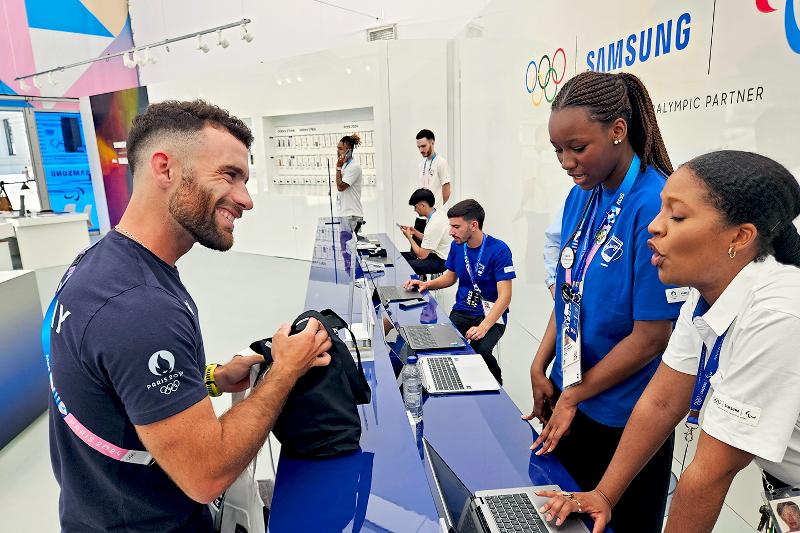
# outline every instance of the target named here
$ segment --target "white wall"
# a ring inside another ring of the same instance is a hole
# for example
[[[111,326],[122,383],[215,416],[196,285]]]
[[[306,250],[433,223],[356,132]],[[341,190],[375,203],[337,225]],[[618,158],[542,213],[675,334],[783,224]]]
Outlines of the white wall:
[[[255,137],[253,151],[256,163],[255,183],[253,187],[255,209],[238,222],[235,250],[310,259],[316,220],[328,212],[328,197],[316,187],[310,186],[298,192],[270,186],[266,163],[264,117],[364,108],[372,108],[374,116],[377,185],[361,190],[369,232],[382,232],[391,227],[396,214],[406,219],[413,215],[407,201],[416,186],[420,157],[416,147],[415,135],[422,128],[432,128],[440,139],[436,147],[446,154],[448,130],[447,42],[442,40],[409,40],[355,45],[263,64],[245,70],[239,69],[220,70],[212,77],[204,75],[151,84],[148,88],[150,100],[203,98],[251,120]],[[299,241],[285,239],[285,230],[299,227]]]
[[[5,178],[16,180],[22,179],[22,173],[25,166],[31,166],[31,160],[30,150],[24,120],[24,116],[22,111],[0,111],[0,175],[20,175],[16,177]],[[4,125],[5,120],[9,121],[16,151],[16,155],[10,155]]]

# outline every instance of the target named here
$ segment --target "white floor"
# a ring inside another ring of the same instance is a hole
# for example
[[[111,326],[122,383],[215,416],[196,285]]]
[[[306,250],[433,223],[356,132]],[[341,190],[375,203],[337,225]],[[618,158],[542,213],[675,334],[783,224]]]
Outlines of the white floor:
[[[224,362],[253,340],[271,335],[281,323],[289,321],[302,311],[310,263],[235,252],[220,254],[196,247],[178,263],[182,279],[197,303],[204,336],[207,360],[211,362]],[[58,532],[58,488],[50,469],[46,416],[42,416],[15,440],[0,451],[0,478],[5,484],[0,496],[1,530],[19,532]],[[499,352],[506,390],[523,412],[531,409],[531,398],[528,368],[539,341],[522,322],[526,318],[512,313],[510,324],[499,346]],[[758,470],[752,465],[736,477],[715,529],[715,533],[753,533],[757,521],[757,509],[760,504]],[[44,308],[48,303],[64,268],[36,272]],[[684,443],[682,435],[677,435],[674,471],[679,472]],[[453,290],[439,292],[439,300],[447,307],[453,303]],[[268,456],[259,465],[259,472],[269,472]],[[219,411],[228,407],[222,400],[214,404]],[[690,447],[689,460],[694,452]]]

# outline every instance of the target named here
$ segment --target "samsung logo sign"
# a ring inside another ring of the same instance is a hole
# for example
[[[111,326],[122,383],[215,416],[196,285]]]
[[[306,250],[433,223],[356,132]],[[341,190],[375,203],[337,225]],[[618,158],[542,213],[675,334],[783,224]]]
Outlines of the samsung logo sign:
[[[669,54],[672,50],[680,51],[686,48],[689,44],[691,32],[691,16],[688,12],[681,15],[676,19],[665,21],[636,33],[631,34],[596,50],[589,51],[586,58],[588,68],[593,71],[606,72],[626,67],[630,67],[637,63],[644,63],[651,58]]]

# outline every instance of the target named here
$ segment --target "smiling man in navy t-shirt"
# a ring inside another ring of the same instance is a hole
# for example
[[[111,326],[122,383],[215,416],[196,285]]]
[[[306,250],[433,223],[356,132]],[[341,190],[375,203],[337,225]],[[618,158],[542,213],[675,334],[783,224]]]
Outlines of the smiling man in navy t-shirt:
[[[516,276],[510,249],[504,242],[483,232],[484,210],[476,200],[470,199],[456,203],[447,213],[450,225],[450,234],[453,238],[445,265],[447,270],[439,277],[431,281],[407,280],[405,287],[417,286],[420,291],[447,288],[459,282],[456,300],[450,315],[453,325],[468,339],[473,350],[481,355],[495,378],[502,384],[501,370],[492,352],[505,331],[512,292],[512,281]]]
[[[204,504],[219,496],[239,475],[262,446],[294,382],[312,366],[328,365],[330,341],[317,322],[291,338],[285,326],[273,337],[272,354],[275,361],[263,384],[218,420],[208,396],[243,390],[249,385],[250,367],[263,361],[261,356],[235,357],[226,365],[206,365],[197,307],[181,281],[175,264],[196,242],[221,252],[232,247],[234,222],[253,204],[245,186],[248,176],[248,150],[253,137],[243,122],[207,102],[165,102],[152,105],[134,121],[127,145],[129,164],[134,177],[132,198],[117,228],[88,250],[65,278],[54,311],[50,335],[52,383],[60,403],[50,405],[50,446],[53,469],[60,486],[60,517],[62,532],[113,531],[209,531],[212,525]],[[144,464],[149,452],[156,464]]]

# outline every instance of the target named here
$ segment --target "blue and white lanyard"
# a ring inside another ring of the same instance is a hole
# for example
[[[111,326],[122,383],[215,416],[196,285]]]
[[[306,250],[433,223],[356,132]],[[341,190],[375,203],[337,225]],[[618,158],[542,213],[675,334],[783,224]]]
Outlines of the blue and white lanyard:
[[[484,234],[481,246],[476,261],[476,276],[473,276],[471,266],[467,254],[468,247],[466,243],[463,244],[463,250],[466,270],[469,276],[473,286],[473,290],[480,294],[480,290],[477,284],[477,280],[482,273],[481,266],[481,260],[485,245],[489,235]]]
[[[423,162],[423,174],[424,176],[427,172],[428,173],[432,176],[433,175],[432,168],[433,163],[437,155],[437,154],[434,153],[433,157],[429,160],[429,163],[427,171],[425,169],[425,164],[427,160],[428,162],[427,157]]]
[[[704,342],[703,344],[700,356],[698,369],[689,412],[687,419],[687,424],[699,425],[699,415],[704,403],[710,387],[710,380],[715,374],[718,369],[721,350],[727,333],[727,329],[724,333],[717,338],[706,363],[707,348]],[[709,309],[704,299],[697,303],[693,316],[693,318],[704,312],[702,308]]]

